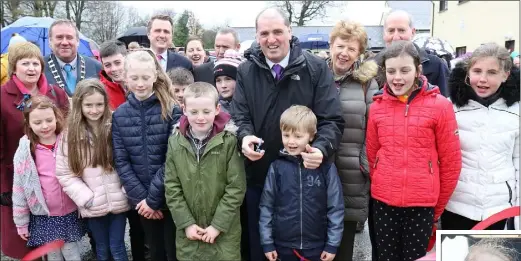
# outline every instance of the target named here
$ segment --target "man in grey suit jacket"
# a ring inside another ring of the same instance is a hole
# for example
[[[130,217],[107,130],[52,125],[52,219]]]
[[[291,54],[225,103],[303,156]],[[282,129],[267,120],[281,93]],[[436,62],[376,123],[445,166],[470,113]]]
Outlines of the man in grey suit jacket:
[[[230,49],[234,49],[238,52],[240,48],[240,44],[239,39],[237,33],[234,29],[230,28],[223,28],[218,31],[216,35],[215,42],[214,46],[216,54],[216,60],[222,59],[226,50]],[[215,86],[214,73],[214,67],[215,65],[214,60],[203,64],[194,68],[194,82],[206,82],[211,84]]]
[[[59,19],[52,23],[49,29],[49,41],[52,53],[44,58],[45,63],[45,69],[44,73],[49,84],[54,84],[65,90],[68,96],[72,97],[76,88],[76,84],[83,79],[92,78],[99,78],[99,74],[101,70],[101,63],[94,59],[81,55],[77,51],[80,43],[79,32],[75,25],[71,21]]]

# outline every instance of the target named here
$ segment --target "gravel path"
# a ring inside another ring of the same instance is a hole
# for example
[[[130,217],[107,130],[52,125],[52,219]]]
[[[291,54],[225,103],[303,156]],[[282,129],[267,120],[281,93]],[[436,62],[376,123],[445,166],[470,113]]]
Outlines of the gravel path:
[[[356,235],[355,242],[355,249],[353,257],[353,260],[361,261],[370,260],[371,251],[371,247],[369,237],[368,229],[367,224],[363,232]],[[82,256],[82,261],[96,261],[95,257],[91,250],[89,240],[87,236],[85,236],[80,243]],[[128,222],[127,224],[127,229],[125,237],[125,242],[128,255],[131,261],[132,259],[130,248],[130,241],[128,232],[129,228]],[[12,259],[3,255],[0,256],[0,260],[5,261],[14,261],[17,259]]]

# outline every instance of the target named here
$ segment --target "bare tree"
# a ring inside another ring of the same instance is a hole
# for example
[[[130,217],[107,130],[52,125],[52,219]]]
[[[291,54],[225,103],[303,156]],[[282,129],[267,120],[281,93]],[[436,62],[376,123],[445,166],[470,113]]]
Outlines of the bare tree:
[[[138,10],[134,7],[127,7],[127,16],[128,20],[126,24],[127,25],[125,29],[126,30],[132,27],[147,26],[149,19],[150,21],[151,15],[146,15],[144,16],[140,15]]]
[[[6,26],[12,23],[18,19],[22,14],[23,16],[23,9],[21,5],[22,1],[18,0],[2,0],[1,3],[1,16],[0,16],[2,27]]]
[[[50,17],[54,17],[56,8],[58,3],[58,1],[43,1],[44,6],[43,8],[45,16]]]
[[[276,7],[280,9],[287,14],[290,24],[294,24],[298,26],[304,26],[308,22],[316,18],[321,17],[326,17],[326,9],[329,8],[335,7],[335,3],[332,1],[314,1],[310,0],[296,1],[283,0],[285,1],[272,1],[272,4]]]
[[[126,23],[128,18],[128,10],[120,2],[114,1],[94,1],[85,14],[83,20],[84,20],[83,33],[96,42],[101,43],[115,38],[120,34],[124,32]]]
[[[163,9],[157,9],[153,11],[154,16],[155,15],[160,15],[158,14],[170,16],[174,21],[175,19],[175,15],[176,17],[177,13],[174,9],[170,8],[167,8]]]
[[[84,12],[90,4],[92,4],[97,3],[94,1],[79,0],[77,1],[66,1],[65,6],[66,4],[66,16],[68,20],[70,20],[74,21],[78,30],[81,30],[82,22],[83,22],[82,17]]]
[[[199,21],[200,20],[196,18],[194,13],[192,11],[188,11],[188,21],[186,26],[187,26],[189,31],[189,35],[201,37],[204,31]]]

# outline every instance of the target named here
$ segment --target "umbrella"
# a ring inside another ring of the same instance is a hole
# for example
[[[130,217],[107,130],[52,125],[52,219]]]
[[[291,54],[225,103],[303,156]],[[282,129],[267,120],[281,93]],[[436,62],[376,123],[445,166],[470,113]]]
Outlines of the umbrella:
[[[129,28],[126,32],[119,36],[117,39],[118,40],[125,43],[126,46],[127,44],[127,47],[130,42],[138,42],[141,46],[145,46],[146,47],[150,46],[150,42],[147,35],[147,27],[144,26],[140,27],[133,27]]]
[[[421,48],[425,48],[424,49],[433,51],[438,56],[440,56],[448,54],[452,55],[452,57],[456,57],[455,56],[454,48],[446,41],[436,37],[433,37],[429,35],[417,35],[413,40],[413,42]]]
[[[299,37],[300,47],[303,49],[328,49],[329,45],[328,41],[329,37],[327,34],[306,34],[308,35],[303,35]]]
[[[29,41],[38,45],[43,56],[49,55],[52,51],[50,48],[49,42],[48,29],[55,20],[55,19],[48,17],[35,17],[27,16],[19,19],[13,23],[6,27],[2,28],[0,46],[2,54],[7,52],[9,41],[14,33],[17,33]],[[78,53],[89,57],[93,56],[91,46],[90,47],[92,41],[80,33],[80,43],[78,49]]]

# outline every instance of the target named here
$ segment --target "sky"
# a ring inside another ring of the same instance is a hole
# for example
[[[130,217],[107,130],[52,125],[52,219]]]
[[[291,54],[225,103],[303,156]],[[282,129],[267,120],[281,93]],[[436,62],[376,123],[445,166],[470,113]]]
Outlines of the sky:
[[[199,20],[203,27],[209,28],[222,25],[227,20],[232,27],[251,27],[255,26],[255,18],[258,13],[268,6],[268,1],[121,1],[123,5],[135,7],[141,15],[151,14],[156,10],[163,8],[173,8],[176,12],[181,13],[186,9],[193,11],[195,15]],[[383,11],[385,10],[385,1],[346,1],[338,3],[339,7],[331,8],[327,12],[327,17],[323,19],[316,19],[306,25],[334,25],[339,19],[348,19],[356,21],[366,25],[378,25]]]

